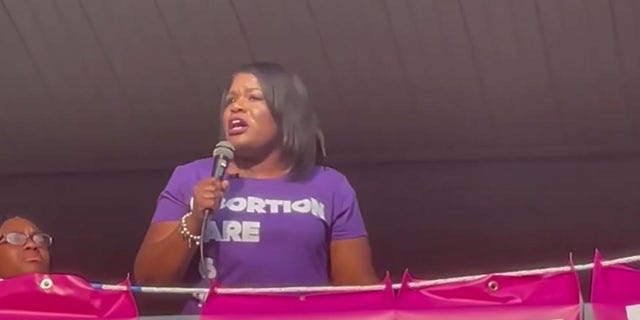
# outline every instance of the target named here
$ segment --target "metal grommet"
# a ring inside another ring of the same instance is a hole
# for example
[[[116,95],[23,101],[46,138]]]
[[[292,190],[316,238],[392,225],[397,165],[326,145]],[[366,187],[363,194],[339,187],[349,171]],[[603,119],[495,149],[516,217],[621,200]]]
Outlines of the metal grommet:
[[[47,290],[52,288],[53,286],[53,281],[49,278],[44,278],[40,283],[40,288],[44,290]]]
[[[492,291],[497,291],[499,288],[499,286],[497,282],[495,281],[489,281],[487,285],[489,290]]]
[[[305,301],[306,300],[306,296],[300,296],[299,299],[301,301]]]

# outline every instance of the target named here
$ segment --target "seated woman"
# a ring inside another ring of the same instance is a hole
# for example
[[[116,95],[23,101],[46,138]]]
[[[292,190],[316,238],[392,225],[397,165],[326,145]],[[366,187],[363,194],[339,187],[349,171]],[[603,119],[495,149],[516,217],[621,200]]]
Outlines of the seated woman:
[[[32,273],[49,273],[50,263],[50,257],[49,248],[52,243],[52,237],[49,235],[40,231],[38,227],[32,222],[24,218],[16,216],[17,217],[7,218],[0,216],[0,279],[4,279]]]
[[[308,102],[306,87],[297,75],[274,63],[256,63],[242,67],[235,72],[224,95],[220,110],[222,135],[235,149],[235,155],[223,180],[211,178],[213,161],[211,157],[178,166],[159,197],[155,213],[136,259],[134,270],[135,278],[140,283],[162,285],[178,285],[193,277],[189,265],[194,257],[200,258],[201,286],[208,286],[212,278],[225,287],[360,285],[378,283],[378,278],[372,265],[367,234],[355,192],[345,176],[336,170],[318,164],[323,155],[322,136],[315,113]],[[193,301],[185,308],[185,313],[198,313],[197,303]],[[200,241],[204,242],[204,255],[197,254]],[[203,223],[206,227],[205,235],[199,235]],[[205,211],[213,212],[205,222]]]

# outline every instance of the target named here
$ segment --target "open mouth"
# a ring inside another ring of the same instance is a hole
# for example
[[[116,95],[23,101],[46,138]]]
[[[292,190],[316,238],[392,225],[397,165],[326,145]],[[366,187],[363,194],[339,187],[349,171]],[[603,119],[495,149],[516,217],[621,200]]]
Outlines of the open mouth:
[[[227,129],[228,133],[230,136],[242,134],[248,130],[248,124],[244,119],[238,118],[231,118],[228,123]]]

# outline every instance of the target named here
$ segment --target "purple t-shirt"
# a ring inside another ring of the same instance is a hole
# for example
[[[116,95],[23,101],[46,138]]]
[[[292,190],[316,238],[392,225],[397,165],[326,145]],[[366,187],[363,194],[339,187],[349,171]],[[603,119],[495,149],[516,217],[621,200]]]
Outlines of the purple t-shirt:
[[[349,239],[366,236],[366,231],[354,190],[344,175],[329,167],[316,167],[308,179],[301,181],[292,181],[285,177],[273,179],[232,178],[221,204],[221,208],[211,215],[204,238],[207,271],[201,271],[205,288],[212,278],[225,287],[307,286],[329,285],[329,245],[331,240]],[[190,202],[194,185],[199,181],[210,176],[213,160],[208,158],[178,166],[174,171],[165,188],[160,194],[152,222],[179,220],[186,213],[190,211]]]

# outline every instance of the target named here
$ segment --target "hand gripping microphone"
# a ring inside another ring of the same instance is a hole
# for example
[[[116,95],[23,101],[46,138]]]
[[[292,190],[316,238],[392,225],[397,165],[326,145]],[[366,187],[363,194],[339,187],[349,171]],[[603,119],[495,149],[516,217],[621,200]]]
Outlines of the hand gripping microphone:
[[[229,164],[234,158],[234,152],[235,150],[232,144],[227,141],[220,141],[215,147],[213,151],[213,163],[211,176],[218,180],[222,180],[224,177]],[[208,221],[208,217],[211,211],[208,208],[204,213],[204,217],[201,229],[200,238],[201,236],[200,245],[200,259],[201,257],[199,268],[202,275],[207,275],[207,271],[204,253],[204,244],[206,228]]]

